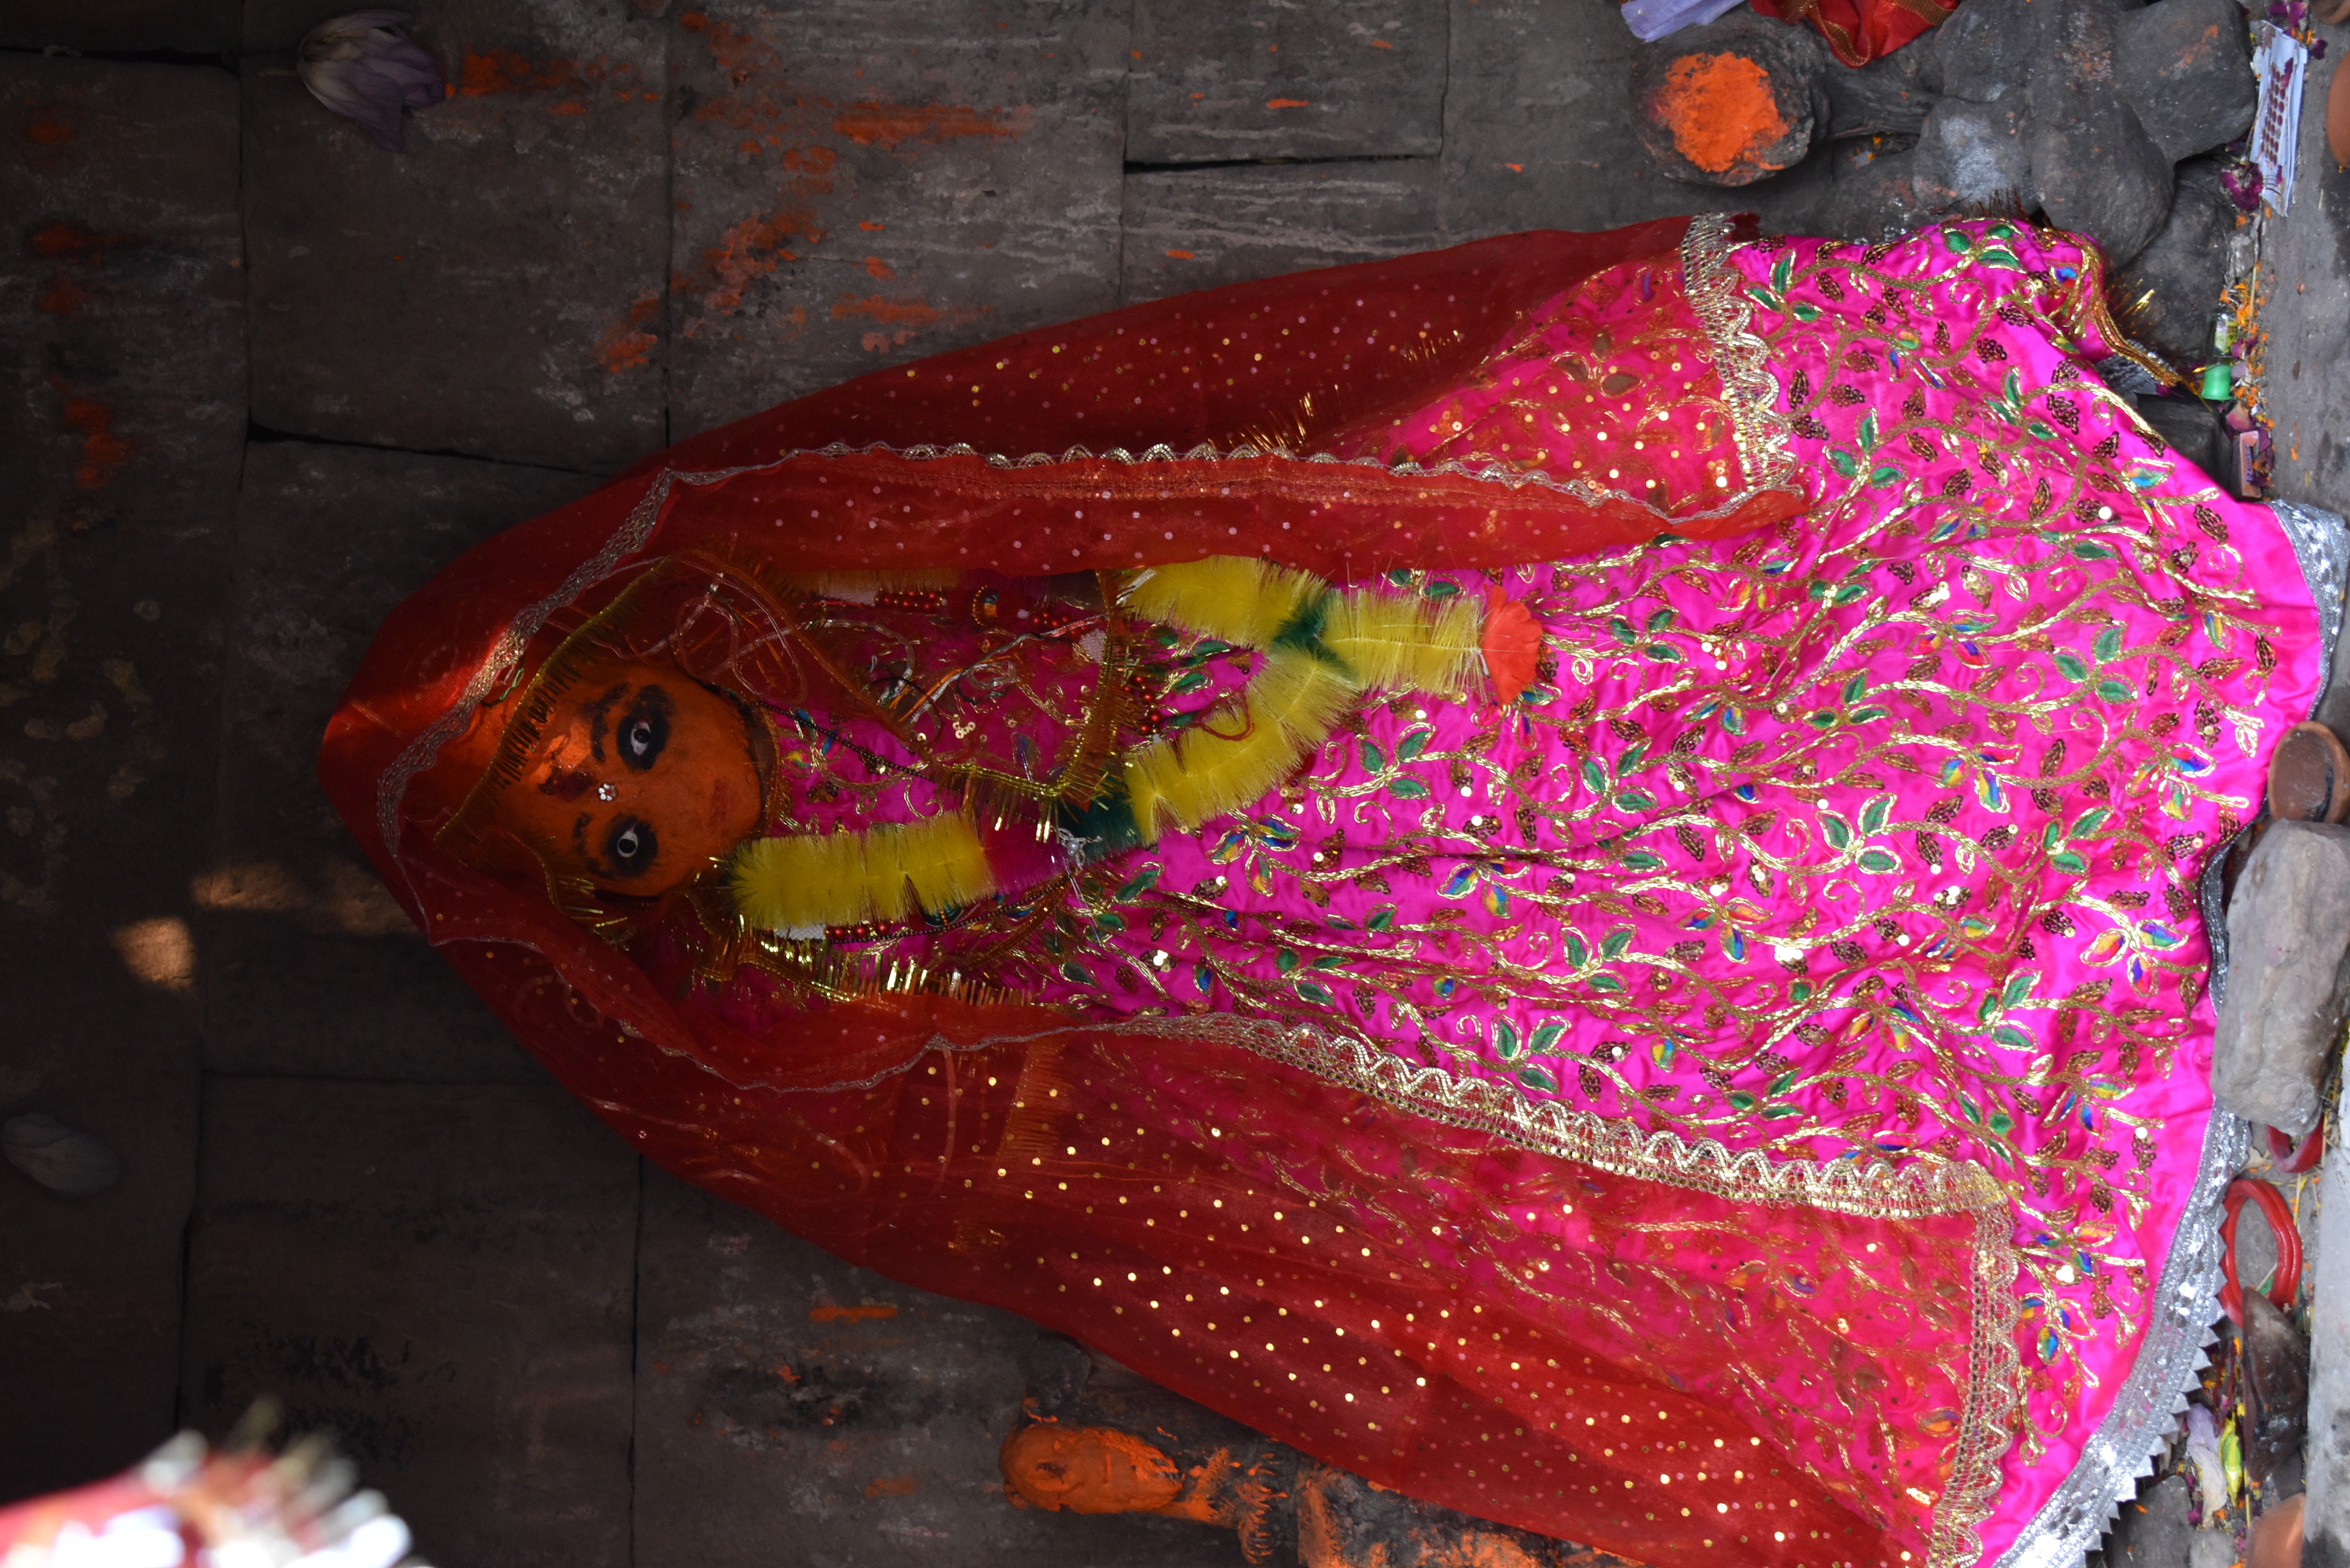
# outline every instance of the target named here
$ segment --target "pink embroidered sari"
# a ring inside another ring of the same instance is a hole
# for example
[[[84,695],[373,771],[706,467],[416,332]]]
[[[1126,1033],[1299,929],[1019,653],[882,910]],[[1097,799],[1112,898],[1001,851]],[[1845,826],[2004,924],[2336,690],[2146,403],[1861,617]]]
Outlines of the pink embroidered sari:
[[[1685,236],[1530,237],[1163,304],[872,379],[712,435],[462,562],[389,622],[330,736],[323,771],[344,812],[429,933],[559,1075],[647,1153],[864,1264],[1060,1326],[1165,1384],[1388,1487],[1655,1563],[2055,1563],[2090,1542],[2188,1370],[2207,1312],[2210,1214],[2234,1134],[2210,1117],[2202,865],[2257,809],[2266,747],[2313,704],[2324,668],[2318,614],[2286,533],[2174,457],[2087,367],[2103,355],[2094,265],[2064,236],[1973,223],[1887,245],[1731,241],[1703,219]],[[1414,603],[1518,603],[1539,630],[1534,681],[1509,701],[1368,691],[1289,776],[1244,810],[1077,861],[974,907],[763,941],[703,896],[598,941],[526,884],[477,872],[435,842],[463,786],[433,770],[471,712],[652,562],[760,561],[789,574],[920,569],[931,587],[821,587],[826,668],[843,680],[958,693],[919,734],[793,675],[714,587],[671,603],[641,644],[759,708],[779,742],[767,832],[808,834],[920,820],[951,803],[927,768],[956,745],[1047,772],[1114,683],[1140,704],[1118,743],[1225,722],[1259,656],[1196,631],[1074,607],[1047,573],[1129,584],[1137,568],[1250,553]],[[818,442],[987,438],[1015,456],[1081,430],[1133,445],[1185,435],[1206,449],[1025,462]]]

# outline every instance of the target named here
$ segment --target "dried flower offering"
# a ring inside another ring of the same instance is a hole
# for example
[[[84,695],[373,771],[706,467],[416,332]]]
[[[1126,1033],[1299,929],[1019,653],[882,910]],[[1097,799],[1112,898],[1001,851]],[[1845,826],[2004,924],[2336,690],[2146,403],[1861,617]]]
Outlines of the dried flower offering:
[[[359,123],[381,148],[395,152],[403,151],[402,109],[421,109],[442,101],[446,92],[445,81],[433,57],[406,35],[413,17],[403,12],[378,9],[330,18],[311,30],[298,45],[296,72],[309,91],[327,108]]]

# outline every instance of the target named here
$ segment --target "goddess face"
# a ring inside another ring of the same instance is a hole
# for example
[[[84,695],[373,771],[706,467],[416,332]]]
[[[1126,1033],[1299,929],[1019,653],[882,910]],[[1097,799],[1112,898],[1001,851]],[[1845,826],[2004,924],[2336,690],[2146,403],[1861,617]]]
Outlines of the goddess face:
[[[587,876],[598,888],[632,896],[654,896],[674,889],[761,829],[764,796],[749,727],[736,705],[672,668],[607,659],[585,663],[549,714],[519,776],[496,803],[496,818],[557,857],[556,871]]]

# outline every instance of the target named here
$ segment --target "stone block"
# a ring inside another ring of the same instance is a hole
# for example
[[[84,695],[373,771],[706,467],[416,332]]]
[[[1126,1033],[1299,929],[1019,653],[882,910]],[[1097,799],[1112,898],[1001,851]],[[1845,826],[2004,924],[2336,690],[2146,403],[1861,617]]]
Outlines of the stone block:
[[[1837,67],[1824,76],[1830,104],[1828,134],[1837,137],[1917,135],[1938,96],[1926,81],[1930,53],[1922,41],[1918,47],[1904,47],[1857,68]]]
[[[635,1568],[703,1568],[704,1564],[768,1561],[788,1541],[791,1561],[816,1563],[887,1563],[953,1568],[1026,1568],[1035,1562],[1085,1563],[1091,1568],[1241,1568],[1242,1553],[1232,1532],[1170,1519],[1016,1511],[1005,1499],[996,1453],[1016,1424],[1034,1326],[1009,1314],[924,1293],[845,1264],[753,1215],[651,1169],[644,1186],[636,1392]]]
[[[240,0],[0,0],[0,47],[42,49],[54,46],[78,50],[158,51],[224,55],[237,47]]]
[[[355,124],[323,109],[290,72],[291,55],[249,54],[244,62],[245,231],[251,273],[253,420],[267,430],[343,441],[475,455],[595,472],[614,471],[663,444],[664,286],[668,251],[667,29],[618,4],[560,0],[522,10],[486,0],[448,0],[425,8],[416,36],[440,61],[453,96],[408,119],[405,154],[385,153]],[[280,34],[315,18],[303,14],[269,26]]]
[[[2232,0],[2164,0],[2120,16],[2114,29],[2113,73],[2119,89],[2164,154],[2174,161],[2217,148],[2245,133],[2251,125],[2257,96],[2243,16]]]
[[[1184,0],[1139,0],[1135,14],[1126,122],[1126,160],[1143,164],[1250,160],[1434,155],[1442,143],[1449,33],[1446,0],[1312,0],[1280,5],[1197,5]]]
[[[2274,1498],[2282,1469],[2298,1470],[2306,1428],[2310,1347],[2299,1327],[2259,1289],[2243,1292],[2239,1352],[2245,1373],[2247,1419],[2242,1428],[2243,1461],[2248,1478]]]
[[[1711,24],[1683,29],[1638,49],[1628,91],[1634,123],[1644,150],[1660,171],[1675,180],[1703,185],[1743,187],[1784,171],[1802,161],[1830,121],[1826,81],[1837,66],[1816,34],[1739,9]]]
[[[1918,146],[1939,165],[1952,199],[1947,212],[1972,209],[1993,210],[2008,202],[2028,211],[2037,193],[2026,147],[2021,103],[1981,104],[1953,99],[1937,104],[1925,120]]]
[[[1626,88],[1638,45],[1615,5],[1601,0],[1455,0],[1440,181],[1440,221],[1445,244],[1531,229],[1601,230],[1659,217],[1723,209],[1726,199],[1717,192],[1669,179],[1643,152],[1629,115]],[[1803,232],[1830,182],[1830,157],[1823,149],[1793,170],[1739,188],[1732,207],[1758,213],[1766,233]]]
[[[889,364],[1106,309],[1117,304],[1121,96],[1128,34],[1124,14],[1026,0],[986,7],[972,0],[886,0],[852,8],[807,0],[781,5],[721,0],[677,17],[671,384],[673,434],[681,437]]]
[[[199,1117],[196,1011],[186,971],[126,972],[125,954],[106,942],[10,935],[0,961],[0,987],[8,997],[5,1046],[0,1049],[0,1121],[38,1112],[99,1138],[123,1161],[120,1178],[107,1190],[75,1199],[54,1194],[12,1167],[0,1164],[0,1503],[108,1474],[134,1462],[175,1430],[184,1231],[194,1181]]]
[[[199,1198],[188,1244],[184,1419],[218,1434],[265,1393],[281,1401],[289,1430],[329,1433],[413,1527],[420,1554],[434,1562],[621,1567],[630,1562],[629,1470],[631,1320],[639,1161],[585,1110],[552,1085],[417,1085],[213,1077],[208,1085]]]
[[[2138,399],[2137,411],[2174,452],[2192,462],[2209,476],[2220,476],[2228,461],[2227,444],[2231,438],[2218,414],[2199,398],[2179,394]]]
[[[1841,167],[1817,217],[1820,233],[1871,240],[1896,235],[1956,213],[2029,203],[2033,187],[2020,94],[2003,103],[1984,104],[1950,97],[1936,102],[1914,147]]]
[[[1126,181],[1121,286],[1127,302],[1311,268],[1381,259],[1438,246],[1436,161],[1415,159],[1361,163],[1237,166],[1133,174]]]
[[[77,930],[101,946],[115,929],[181,914],[206,812],[218,714],[217,606],[226,574],[227,523],[244,437],[244,338],[237,214],[236,83],[224,69],[0,56],[0,115],[12,129],[0,151],[0,210],[12,213],[19,236],[0,265],[0,492],[10,498],[5,564],[0,566],[0,919]]]
[[[2237,227],[2237,210],[2220,185],[2217,161],[2198,159],[2178,165],[2172,208],[2161,230],[2117,277],[2116,294],[2125,306],[2124,327],[2137,338],[2181,368],[2200,364],[2213,357],[2213,323],[2226,279],[2229,238]]]
[[[230,637],[217,818],[209,859],[193,881],[207,1004],[206,1064],[215,1071],[398,1079],[535,1077],[522,1049],[424,941],[347,835],[316,782],[316,758],[327,721],[383,615],[451,560],[481,539],[574,499],[593,483],[569,472],[307,442],[261,442],[249,449],[236,518],[236,574],[228,608]]]
[[[2040,206],[2053,224],[2093,237],[2112,266],[2126,264],[2158,233],[2168,214],[2173,188],[2172,161],[2147,129],[2115,74],[2117,17],[2106,0],[2046,0],[2031,19],[2036,50],[2028,88],[2030,123],[2024,133]]]
[[[2161,229],[2170,208],[2173,166],[2142,125],[2135,110],[2116,95],[2101,90],[2034,92],[2028,142],[2034,191],[2050,223],[2094,239],[2112,265],[2122,265],[2136,256]]]
[[[2038,13],[2031,9],[2034,0],[1970,0],[1913,47],[1929,50],[1924,65],[1924,83],[1944,95],[1982,103],[1997,103],[2027,91],[2033,63],[2040,57]]]
[[[2230,969],[2214,1041],[2213,1087],[2220,1102],[2238,1115],[2298,1137],[2314,1127],[2321,1113],[2318,1087],[2350,1002],[2350,828],[2313,823],[2278,822],[2270,825],[2239,877],[2227,912]]]

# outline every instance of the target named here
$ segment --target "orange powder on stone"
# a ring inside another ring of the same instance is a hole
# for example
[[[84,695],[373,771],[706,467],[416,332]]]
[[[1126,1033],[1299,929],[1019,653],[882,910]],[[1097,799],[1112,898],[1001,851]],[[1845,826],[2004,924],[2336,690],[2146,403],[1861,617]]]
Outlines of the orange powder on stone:
[[[1788,128],[1778,110],[1767,72],[1752,60],[1733,54],[1684,56],[1670,66],[1659,107],[1678,150],[1696,166],[1711,173],[1725,172],[1787,133]]]

